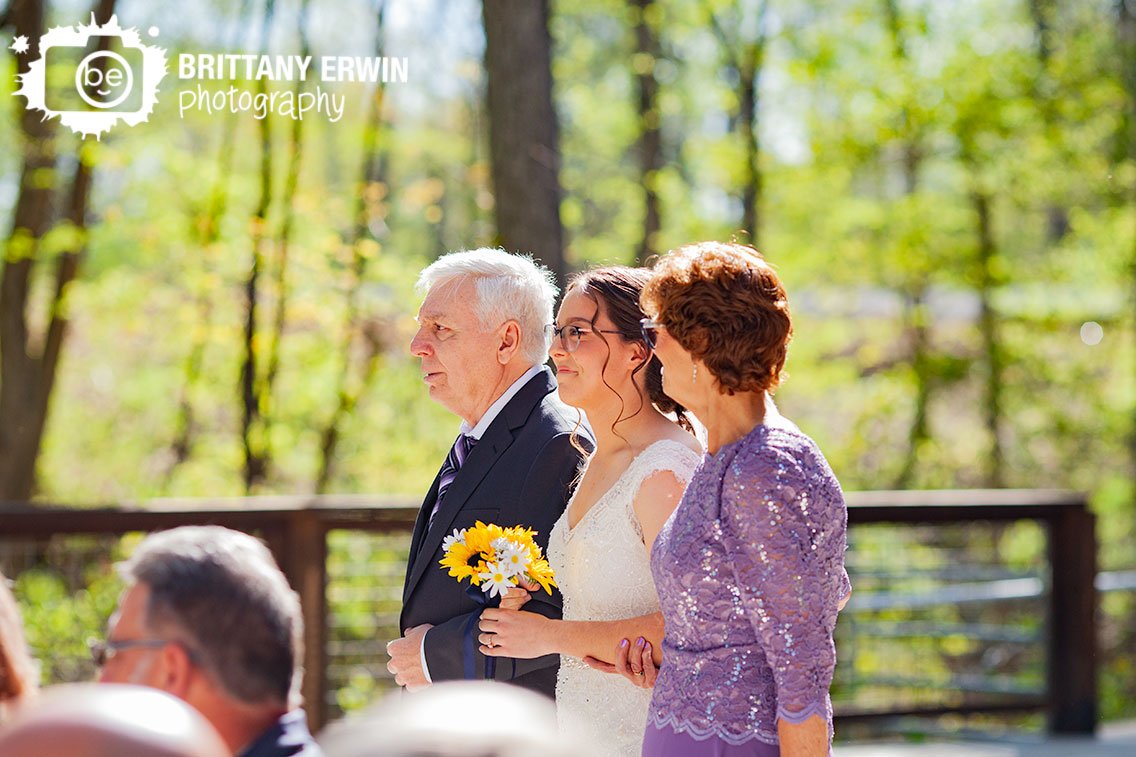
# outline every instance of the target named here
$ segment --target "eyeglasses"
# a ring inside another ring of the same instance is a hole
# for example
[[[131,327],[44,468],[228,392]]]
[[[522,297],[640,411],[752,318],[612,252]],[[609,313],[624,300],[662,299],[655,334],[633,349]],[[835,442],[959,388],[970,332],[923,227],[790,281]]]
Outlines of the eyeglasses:
[[[552,325],[547,327],[550,331],[550,339],[553,337],[559,337],[562,348],[569,353],[575,352],[578,348],[583,335],[590,333],[622,334],[622,332],[614,330],[590,329],[586,329],[572,324],[559,327]]]
[[[656,349],[658,335],[658,331],[664,327],[652,319],[645,318],[640,320],[641,332],[643,339],[652,350]]]
[[[102,669],[118,652],[133,648],[160,649],[174,642],[168,640],[156,639],[112,640],[100,641],[92,639],[87,642],[95,666]]]

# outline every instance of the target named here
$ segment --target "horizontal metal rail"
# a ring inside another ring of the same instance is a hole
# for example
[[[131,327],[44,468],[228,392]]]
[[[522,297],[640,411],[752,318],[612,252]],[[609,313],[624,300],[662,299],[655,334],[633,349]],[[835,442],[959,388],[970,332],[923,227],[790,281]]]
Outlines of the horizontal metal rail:
[[[1050,731],[1092,733],[1096,723],[1096,580],[1103,592],[1136,587],[1136,570],[1097,578],[1094,521],[1083,494],[1057,490],[942,490],[848,492],[849,525],[888,524],[915,526],[1032,520],[1044,525],[1048,535],[1049,588],[1046,630],[1047,690],[1043,697],[1025,695],[1017,702],[968,702],[953,706],[880,710],[838,710],[840,720],[933,713],[1012,711],[1046,708]],[[218,524],[262,536],[301,597],[305,624],[305,678],[303,690],[314,729],[326,722],[326,688],[328,661],[327,538],[329,530],[366,531],[384,533],[409,532],[417,515],[418,498],[363,496],[304,496],[163,500],[90,508],[0,503],[0,538],[46,538],[59,534],[128,534],[196,524]],[[1040,596],[1044,588],[1041,578],[1029,576],[970,581],[964,591],[951,586],[931,591],[854,592],[852,610],[968,602],[1004,602]]]

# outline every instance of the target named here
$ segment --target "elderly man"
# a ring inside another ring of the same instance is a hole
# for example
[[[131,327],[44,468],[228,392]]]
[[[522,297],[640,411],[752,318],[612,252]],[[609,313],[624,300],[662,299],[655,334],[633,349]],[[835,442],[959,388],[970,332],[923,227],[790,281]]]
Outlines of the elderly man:
[[[308,731],[304,711],[294,706],[299,691],[302,627],[299,600],[264,545],[252,537],[223,527],[181,527],[147,536],[120,570],[129,584],[113,617],[106,641],[92,650],[101,671],[99,682],[141,684],[163,690],[194,706],[213,726],[231,751],[240,757],[320,757],[321,753]]]
[[[389,668],[397,683],[413,691],[435,681],[465,678],[468,658],[472,658],[475,678],[484,675],[485,659],[467,639],[467,622],[478,607],[458,582],[439,567],[444,536],[479,521],[506,526],[521,525],[535,529],[544,549],[550,530],[565,508],[581,459],[581,447],[590,448],[593,443],[577,412],[558,401],[555,379],[544,364],[548,356],[547,325],[551,323],[556,289],[549,272],[526,257],[488,248],[444,255],[422,272],[418,286],[426,295],[417,317],[419,328],[409,348],[421,361],[421,370],[431,398],[462,418],[461,431],[425,498],[414,531],[404,587],[401,626],[404,636],[388,643]],[[554,697],[558,657],[551,655],[531,660],[498,659],[495,677]],[[561,597],[538,593],[523,609],[559,618]]]

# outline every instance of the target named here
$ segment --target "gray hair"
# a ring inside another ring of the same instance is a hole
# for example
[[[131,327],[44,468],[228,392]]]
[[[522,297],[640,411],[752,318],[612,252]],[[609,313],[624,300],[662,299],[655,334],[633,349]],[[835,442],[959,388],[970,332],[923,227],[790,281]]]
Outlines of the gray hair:
[[[500,249],[480,248],[474,250],[449,253],[439,258],[421,272],[416,286],[422,294],[442,285],[459,285],[467,280],[473,281],[477,300],[474,307],[482,329],[493,329],[508,320],[517,321],[521,332],[520,353],[535,365],[547,361],[549,344],[545,327],[553,321],[553,309],[558,290],[552,272],[528,255],[512,254]]]
[[[126,581],[144,584],[150,591],[145,620],[152,629],[170,628],[186,643],[196,664],[210,672],[223,689],[236,699],[249,704],[294,702],[298,694],[302,648],[302,619],[299,599],[263,543],[246,534],[217,526],[186,526],[150,535],[142,541],[130,559],[118,567]]]

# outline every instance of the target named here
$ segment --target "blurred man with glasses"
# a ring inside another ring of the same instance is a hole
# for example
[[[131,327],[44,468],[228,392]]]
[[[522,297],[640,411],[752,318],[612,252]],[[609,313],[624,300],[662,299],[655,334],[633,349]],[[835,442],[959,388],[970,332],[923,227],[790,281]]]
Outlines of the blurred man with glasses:
[[[100,669],[100,682],[141,684],[163,690],[189,703],[207,718],[237,757],[318,757],[322,754],[308,731],[304,711],[297,706],[299,698],[302,624],[299,600],[265,546],[249,535],[219,527],[181,527],[147,536],[120,569],[128,585],[111,620],[106,641],[92,645],[92,654]]]

